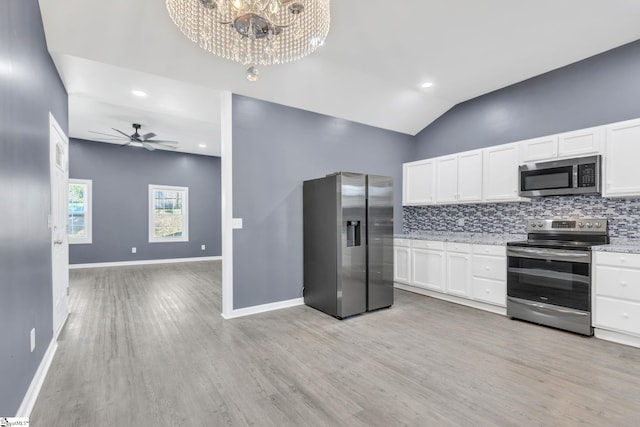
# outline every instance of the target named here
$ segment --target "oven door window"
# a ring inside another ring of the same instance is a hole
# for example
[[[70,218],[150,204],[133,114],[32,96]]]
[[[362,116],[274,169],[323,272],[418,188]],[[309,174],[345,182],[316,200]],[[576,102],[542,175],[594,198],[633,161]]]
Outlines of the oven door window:
[[[590,290],[591,286],[590,273],[590,263],[585,263],[528,258],[524,257],[508,256],[507,286],[508,296],[571,308],[579,310],[590,311]]]
[[[521,187],[521,191],[530,191],[552,189],[568,189],[573,187],[573,166],[567,166],[565,167],[561,167],[527,171],[522,171]]]

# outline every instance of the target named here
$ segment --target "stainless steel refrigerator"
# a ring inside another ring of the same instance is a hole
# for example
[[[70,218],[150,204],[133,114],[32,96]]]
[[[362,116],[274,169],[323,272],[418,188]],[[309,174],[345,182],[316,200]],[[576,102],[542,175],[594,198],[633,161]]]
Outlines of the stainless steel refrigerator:
[[[391,177],[341,172],[303,182],[304,234],[304,300],[306,304],[338,318],[344,318],[365,312],[387,307],[393,305],[393,181]]]

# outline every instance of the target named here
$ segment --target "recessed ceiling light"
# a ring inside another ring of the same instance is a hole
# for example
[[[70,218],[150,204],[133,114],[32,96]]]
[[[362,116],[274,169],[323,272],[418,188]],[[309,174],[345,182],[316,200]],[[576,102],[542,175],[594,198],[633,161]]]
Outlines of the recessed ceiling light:
[[[205,144],[199,144],[199,147],[201,148],[205,148],[208,146]]]
[[[424,82],[426,83],[422,83],[421,86],[423,88],[428,88],[433,86],[433,83],[431,82]]]
[[[143,91],[139,90],[132,90],[132,94],[139,97],[146,97],[147,95],[147,93]]]

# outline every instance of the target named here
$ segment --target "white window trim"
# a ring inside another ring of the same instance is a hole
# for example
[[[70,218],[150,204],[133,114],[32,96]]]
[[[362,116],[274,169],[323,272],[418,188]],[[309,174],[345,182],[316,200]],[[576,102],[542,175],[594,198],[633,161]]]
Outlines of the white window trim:
[[[69,179],[67,184],[81,184],[86,186],[85,197],[85,211],[84,215],[85,227],[85,237],[73,237],[68,234],[68,240],[69,244],[92,244],[92,180],[84,179]]]
[[[148,229],[149,243],[183,242],[189,242],[189,191],[188,187],[158,185],[150,184],[149,186],[148,213]],[[155,237],[154,220],[154,190],[171,191],[180,191],[184,192],[183,209],[183,231],[182,236],[174,237]]]

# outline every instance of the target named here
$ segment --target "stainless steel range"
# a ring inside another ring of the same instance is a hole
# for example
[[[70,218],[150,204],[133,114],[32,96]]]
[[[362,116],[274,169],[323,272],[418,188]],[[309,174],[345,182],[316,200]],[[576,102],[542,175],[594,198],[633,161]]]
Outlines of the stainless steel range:
[[[511,317],[587,335],[593,335],[593,329],[591,325],[591,248],[595,245],[607,244],[609,240],[608,235],[608,224],[606,219],[551,219],[547,220],[529,220],[527,224],[528,239],[524,241],[507,242],[508,265],[507,270],[507,315]]]

